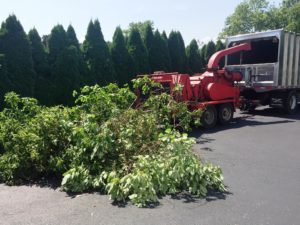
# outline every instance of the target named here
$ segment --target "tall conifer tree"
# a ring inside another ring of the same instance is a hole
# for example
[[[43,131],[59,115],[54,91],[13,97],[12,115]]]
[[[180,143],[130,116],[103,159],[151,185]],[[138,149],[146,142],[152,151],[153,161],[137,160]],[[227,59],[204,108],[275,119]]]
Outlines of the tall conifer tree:
[[[206,46],[204,54],[205,59],[206,63],[207,64],[210,58],[216,51],[216,46],[214,42],[213,41],[209,41]]]
[[[54,99],[56,104],[65,104],[70,105],[73,103],[73,99],[72,95],[73,91],[79,88],[80,79],[79,62],[80,61],[78,49],[75,46],[71,45],[70,46],[66,46],[58,57],[56,61],[55,66],[52,73],[55,86]]]
[[[107,44],[104,39],[101,29],[99,21],[95,20],[94,22],[90,21],[85,39],[83,46],[85,56],[90,72],[93,76],[95,78],[95,82],[101,85],[105,85],[115,80],[115,73],[113,68],[110,53]]]
[[[172,69],[177,72],[184,73],[188,72],[187,60],[185,51],[185,47],[184,42],[180,33],[180,32],[171,31],[170,35],[169,36],[168,43],[170,56]]]
[[[168,39],[167,35],[165,31],[163,31],[161,35],[164,41],[168,42]]]
[[[46,74],[48,71],[48,66],[46,53],[40,37],[37,30],[34,28],[29,31],[28,36],[30,42],[32,54],[33,63],[34,69],[38,76],[39,75],[46,75]]]
[[[18,20],[15,15],[10,15],[6,20],[6,21],[2,23],[0,35],[0,53],[5,55],[5,60],[7,76],[12,86],[11,85],[10,91],[12,90],[23,96],[33,96],[35,74],[33,68],[32,55],[29,41],[26,34],[23,29],[22,25]]]
[[[72,25],[69,25],[67,29],[66,33],[68,40],[68,45],[72,45],[76,47],[79,51],[80,47],[80,45],[78,40],[74,29]]]
[[[216,44],[216,48],[215,46],[216,52],[221,50],[225,49],[225,47],[224,43],[220,40],[218,40]],[[224,57],[220,60],[219,65],[220,66],[218,67],[223,68],[225,64],[225,57]]]
[[[200,52],[201,62],[202,66],[203,64],[203,68],[206,68],[207,64],[206,58],[205,57],[207,45],[205,43],[201,48]]]
[[[193,75],[193,73],[198,73],[200,72],[202,67],[203,67],[201,63],[201,59],[199,51],[199,48],[196,40],[194,38],[188,46],[187,46],[186,50],[190,71]]]
[[[138,74],[148,74],[150,71],[149,65],[148,54],[147,50],[141,38],[140,34],[138,30],[134,28],[132,28],[129,35],[128,40],[127,46],[129,53],[133,59],[134,65]]]
[[[49,57],[49,63],[51,67],[56,63],[57,59],[61,54],[64,49],[68,46],[68,40],[66,32],[63,26],[61,25],[57,25],[55,26],[54,26],[48,39]]]
[[[4,96],[8,91],[12,90],[12,84],[10,82],[8,78],[6,62],[5,57],[5,55],[1,54],[0,55],[0,109],[2,109],[4,105],[3,106],[4,100]]]
[[[149,56],[151,64],[152,72],[157,71],[166,71],[164,72],[170,71],[170,60],[168,48],[166,43],[163,39],[161,35],[158,30],[156,30],[153,37],[153,43],[151,49],[151,54],[152,58]],[[149,50],[149,54],[150,56],[150,51]]]
[[[144,38],[144,42],[148,52],[149,62],[149,64],[151,72],[153,72],[156,70],[158,70],[157,62],[155,61],[159,60],[157,58],[157,50],[158,50],[156,45],[154,35],[152,29],[152,27],[149,23],[146,27]]]
[[[92,78],[88,72],[87,69],[86,62],[85,64],[83,53],[80,47],[80,44],[78,40],[74,29],[72,25],[69,25],[66,32],[68,41],[68,46],[73,46],[77,49],[78,59],[78,65],[79,73],[78,82],[80,82],[76,85],[80,87],[85,85],[92,84]]]
[[[182,55],[183,67],[183,72],[186,73],[189,71],[188,62],[185,49],[185,44],[182,36],[180,32],[178,31],[177,30],[177,34],[179,46],[180,54]]]
[[[120,27],[117,27],[114,33],[113,40],[111,48],[111,54],[114,68],[116,72],[116,81],[121,85],[127,83],[136,76],[136,72],[133,63],[133,61],[127,50],[124,36],[122,31]]]
[[[30,30],[28,34],[31,46],[32,56],[34,69],[36,73],[36,77],[34,95],[42,104],[50,104],[51,94],[51,90],[50,88],[52,85],[50,81],[50,69],[47,60],[47,56],[43,45],[40,37],[37,30],[35,28],[31,30]]]
[[[159,42],[163,42],[161,44],[161,46],[163,50],[162,52],[165,64],[164,62],[164,64],[166,68],[166,71],[172,71],[172,69],[170,55],[168,43],[168,38],[165,31],[163,31],[161,35],[161,41]],[[156,31],[155,33],[156,39],[158,39],[157,35],[158,35]]]
[[[58,25],[53,28],[49,37],[48,45],[49,47],[49,57],[51,68],[51,82],[53,85],[52,89],[53,97],[53,103],[58,104],[72,104],[72,91],[78,88],[79,84],[79,75],[80,77],[79,63],[80,59],[79,54],[79,50],[75,46],[70,44],[67,34],[62,25]]]

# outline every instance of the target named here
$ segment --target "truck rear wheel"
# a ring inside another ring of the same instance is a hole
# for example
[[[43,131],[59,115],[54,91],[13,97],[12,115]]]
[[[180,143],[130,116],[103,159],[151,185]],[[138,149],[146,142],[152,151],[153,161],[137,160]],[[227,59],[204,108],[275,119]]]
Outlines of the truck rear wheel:
[[[217,121],[217,111],[214,105],[207,105],[203,113],[202,114],[201,119],[201,123],[203,127],[208,128],[212,128],[216,125]]]
[[[291,91],[284,97],[283,102],[283,106],[285,110],[288,114],[294,114],[297,110],[297,93],[295,91]]]
[[[232,120],[234,112],[233,109],[232,104],[228,103],[223,103],[225,104],[221,104],[218,109],[218,115],[219,123],[223,125],[229,124],[231,120]]]

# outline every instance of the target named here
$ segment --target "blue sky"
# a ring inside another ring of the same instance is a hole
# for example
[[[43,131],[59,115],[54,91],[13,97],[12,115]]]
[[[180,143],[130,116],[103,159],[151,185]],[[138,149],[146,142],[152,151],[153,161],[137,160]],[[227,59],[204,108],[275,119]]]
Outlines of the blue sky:
[[[57,24],[61,24],[66,28],[70,23],[74,26],[78,39],[83,42],[86,32],[87,26],[90,20],[98,18],[100,22],[104,36],[107,41],[111,40],[115,28],[119,25],[123,28],[127,28],[129,23],[148,20],[152,20],[154,24],[160,31],[164,30],[168,33],[172,30],[179,30],[182,34],[186,44],[187,44],[194,38],[201,41],[211,39],[218,36],[224,25],[225,18],[233,12],[235,7],[242,1],[238,0],[223,1],[219,0],[157,0],[148,1],[138,0],[50,0],[1,0],[0,13],[0,21],[4,21],[8,15],[14,13],[21,22],[26,32],[30,29],[34,27],[39,31],[40,35],[49,34],[53,26]],[[282,0],[273,0],[274,4],[279,4]]]

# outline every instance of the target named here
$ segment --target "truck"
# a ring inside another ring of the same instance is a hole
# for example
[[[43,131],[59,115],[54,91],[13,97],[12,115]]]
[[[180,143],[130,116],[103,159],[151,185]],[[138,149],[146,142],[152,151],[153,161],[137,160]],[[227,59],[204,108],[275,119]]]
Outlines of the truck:
[[[300,35],[280,29],[258,33],[233,36],[226,39],[226,48],[243,43],[251,43],[251,51],[234,53],[226,56],[225,63],[225,67],[229,70],[242,72],[243,77],[242,81],[238,83],[241,93],[241,109],[246,110],[253,110],[259,105],[268,105],[272,107],[282,107],[287,113],[291,114],[296,112],[300,97]]]
[[[162,87],[171,94],[176,85],[181,85],[182,89],[180,101],[187,102],[190,110],[202,110],[201,122],[204,127],[211,128],[215,126],[218,122],[224,125],[230,123],[237,108],[244,110],[253,110],[260,105],[268,105],[272,107],[282,107],[286,112],[291,114],[296,112],[300,97],[300,35],[282,30],[269,31],[228,37],[226,40],[226,48],[213,54],[209,60],[206,71],[201,74],[195,74],[191,76],[188,74],[181,74],[177,72],[167,73],[159,71],[149,75],[152,80],[162,84]],[[225,56],[225,66],[220,69],[220,60]]]

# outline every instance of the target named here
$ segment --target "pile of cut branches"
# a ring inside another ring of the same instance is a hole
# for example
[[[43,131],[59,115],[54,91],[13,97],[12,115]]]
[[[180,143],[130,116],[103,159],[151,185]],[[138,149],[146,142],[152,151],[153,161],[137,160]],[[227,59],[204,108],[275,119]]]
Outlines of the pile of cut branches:
[[[134,81],[133,88],[140,89],[147,98],[143,104],[137,108],[133,107],[137,97],[127,86],[120,88],[114,84],[103,87],[95,86],[82,88],[80,93],[73,93],[76,98],[74,107],[65,107],[61,106],[49,107],[41,106],[34,98],[22,98],[12,92],[5,96],[6,107],[0,114],[0,182],[12,185],[51,176],[61,179],[62,190],[73,193],[80,193],[93,190],[109,194],[114,201],[126,201],[130,200],[139,207],[144,206],[149,203],[158,201],[158,196],[186,191],[199,196],[205,196],[208,189],[225,190],[222,176],[222,172],[220,168],[211,164],[203,164],[191,150],[194,140],[178,130],[190,130],[192,123],[199,123],[200,111],[190,112],[185,103],[176,101],[169,95],[164,93],[158,94],[152,91],[155,85],[149,78],[145,77]]]

